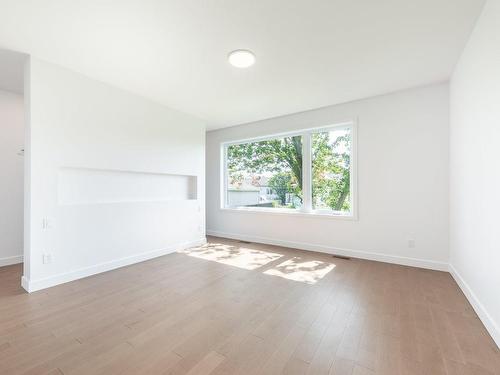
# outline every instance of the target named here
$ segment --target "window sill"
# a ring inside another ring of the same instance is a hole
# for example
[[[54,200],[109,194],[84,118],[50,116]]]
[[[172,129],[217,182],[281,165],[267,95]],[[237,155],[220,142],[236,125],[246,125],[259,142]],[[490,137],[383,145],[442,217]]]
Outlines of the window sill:
[[[347,215],[343,214],[328,212],[316,212],[318,211],[306,212],[292,209],[266,208],[220,208],[221,211],[244,213],[256,214],[277,215],[287,215],[297,217],[318,218],[323,219],[336,220],[357,221],[358,217],[352,214]]]

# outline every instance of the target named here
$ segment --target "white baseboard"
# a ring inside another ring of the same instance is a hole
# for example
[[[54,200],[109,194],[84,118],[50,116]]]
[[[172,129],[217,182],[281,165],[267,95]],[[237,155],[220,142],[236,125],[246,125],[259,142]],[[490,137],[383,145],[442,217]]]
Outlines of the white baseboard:
[[[22,288],[29,292],[29,282],[27,278],[23,275],[21,279],[21,284]]]
[[[21,282],[23,288],[30,293],[36,291],[61,284],[90,276],[115,269],[148,260],[154,258],[172,253],[176,251],[195,246],[199,246],[206,243],[206,238],[201,238],[197,240],[175,244],[163,249],[155,250],[142,253],[131,256],[110,261],[83,268],[41,279],[34,280],[30,280],[23,276]]]
[[[459,286],[470,303],[481,321],[495,342],[500,349],[500,327],[497,323],[487,311],[470,287],[467,283],[451,263],[449,266],[449,271],[456,282]]]
[[[23,255],[16,255],[18,256],[13,256],[0,258],[0,267],[5,266],[21,263],[23,262]]]
[[[448,271],[448,263],[407,257],[396,256],[387,254],[340,248],[289,241],[239,234],[222,232],[211,230],[207,230],[207,235],[259,243],[286,247],[319,252],[376,261],[428,269],[442,271]]]

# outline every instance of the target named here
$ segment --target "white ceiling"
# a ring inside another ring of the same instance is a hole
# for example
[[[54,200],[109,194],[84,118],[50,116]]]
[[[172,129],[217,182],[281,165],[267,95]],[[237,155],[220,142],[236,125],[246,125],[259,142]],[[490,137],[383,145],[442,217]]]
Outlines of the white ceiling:
[[[0,90],[8,91],[19,94],[23,94],[24,70],[24,63],[26,56],[20,53],[0,49]]]
[[[25,52],[142,95],[169,106],[205,119],[211,128],[224,127],[357,99],[448,79],[484,2],[479,0],[166,0],[0,0],[0,47]],[[240,70],[227,64],[227,52],[241,48],[255,51],[257,63],[249,69]]]

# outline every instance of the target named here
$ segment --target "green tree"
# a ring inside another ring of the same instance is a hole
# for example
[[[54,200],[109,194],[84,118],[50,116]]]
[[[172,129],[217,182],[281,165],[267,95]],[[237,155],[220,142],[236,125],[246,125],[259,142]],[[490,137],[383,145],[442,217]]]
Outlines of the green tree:
[[[302,201],[302,138],[298,136],[277,139],[228,146],[227,165],[230,177],[242,171],[246,171],[250,173],[278,172],[288,171],[291,173],[292,183],[297,186],[294,192]]]
[[[269,187],[271,187],[278,197],[282,206],[286,205],[287,192],[288,194],[294,190],[293,183],[293,177],[290,173],[286,173],[280,172],[271,177],[269,181]]]
[[[337,211],[350,209],[350,203],[348,199],[350,191],[350,160],[351,138],[347,134],[339,136],[331,142],[329,133],[315,133],[312,138],[313,160],[314,160],[312,173],[313,185],[313,202],[317,205],[325,204],[332,209]]]
[[[302,162],[302,136],[296,136],[283,138],[228,146],[227,158],[229,175],[233,180],[242,171],[249,173],[257,173],[274,172],[278,174],[272,178],[274,184],[279,184],[281,192],[285,186],[302,201],[302,177],[303,173]],[[313,201],[317,205],[325,204],[335,210],[349,210],[350,174],[350,154],[351,140],[348,134],[342,135],[331,141],[328,132],[314,133],[312,137],[313,168],[312,172],[313,186]],[[283,205],[286,200],[286,192],[280,196],[277,188],[273,187]]]

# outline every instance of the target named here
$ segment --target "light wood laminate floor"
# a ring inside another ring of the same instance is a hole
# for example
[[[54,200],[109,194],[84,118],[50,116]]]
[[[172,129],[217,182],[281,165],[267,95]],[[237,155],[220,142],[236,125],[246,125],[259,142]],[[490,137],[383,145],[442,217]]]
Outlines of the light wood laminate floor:
[[[249,244],[209,237],[209,245],[177,253],[30,294],[20,288],[21,265],[0,268],[0,374],[337,374],[423,374],[427,375],[500,374],[500,356],[499,351],[450,275],[446,273],[360,260],[343,260],[328,255],[257,244]]]

